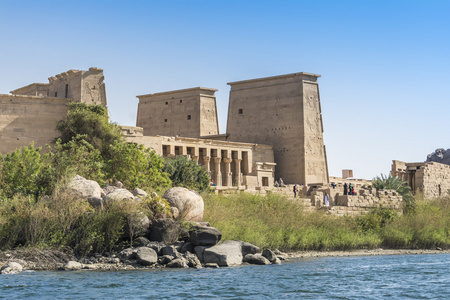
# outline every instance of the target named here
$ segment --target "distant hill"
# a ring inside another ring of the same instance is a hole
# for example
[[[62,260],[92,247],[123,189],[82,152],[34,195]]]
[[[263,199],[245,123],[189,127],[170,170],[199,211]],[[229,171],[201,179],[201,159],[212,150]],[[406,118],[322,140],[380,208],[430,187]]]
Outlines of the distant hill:
[[[437,162],[445,164],[450,165],[450,149],[444,150],[446,149],[440,148],[438,149],[437,149],[432,153],[428,155],[427,156],[427,162]]]

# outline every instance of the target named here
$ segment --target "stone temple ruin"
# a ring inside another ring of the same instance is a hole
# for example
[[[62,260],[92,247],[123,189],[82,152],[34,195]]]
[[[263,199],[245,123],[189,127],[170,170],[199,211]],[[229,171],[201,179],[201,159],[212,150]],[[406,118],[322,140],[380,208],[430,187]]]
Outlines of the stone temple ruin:
[[[229,83],[231,88],[230,92],[227,133],[219,134],[215,89],[200,87],[136,96],[139,100],[136,126],[121,126],[128,141],[137,143],[154,149],[156,153],[164,157],[186,156],[204,166],[214,183],[217,192],[249,191],[255,193],[281,193],[293,199],[293,187],[296,183],[299,188],[297,200],[312,208],[321,208],[324,204],[324,196],[328,194],[330,206],[326,209],[333,214],[364,214],[372,208],[381,205],[401,210],[401,197],[390,191],[378,191],[371,189],[370,182],[353,180],[355,195],[343,195],[343,179],[331,178],[336,184],[335,188],[331,187],[323,135],[323,125],[318,81],[319,75],[303,72],[278,76],[233,82]],[[43,146],[55,137],[55,124],[66,116],[69,101],[107,106],[103,69],[91,68],[87,71],[71,70],[49,78],[49,83],[34,83],[12,91],[7,95],[0,95],[0,153],[4,154],[33,142],[37,146]],[[275,186],[275,180],[281,184],[281,177],[285,184]]]

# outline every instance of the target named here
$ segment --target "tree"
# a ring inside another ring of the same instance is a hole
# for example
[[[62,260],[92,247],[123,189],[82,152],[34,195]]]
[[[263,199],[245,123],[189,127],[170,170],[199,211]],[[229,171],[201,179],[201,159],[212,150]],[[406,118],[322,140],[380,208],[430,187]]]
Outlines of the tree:
[[[414,197],[410,187],[403,181],[399,177],[395,177],[390,174],[387,176],[381,174],[381,177],[375,177],[372,181],[372,186],[378,190],[385,189],[389,189],[394,190],[400,194],[403,198],[403,203],[405,212],[413,211],[416,206]]]
[[[169,174],[169,178],[171,179],[174,186],[180,186],[200,191],[204,191],[209,190],[210,186],[210,179],[206,170],[202,166],[198,165],[195,161],[191,160],[184,156],[177,156],[173,158],[166,158],[164,166],[164,171]]]
[[[2,190],[6,197],[11,198],[16,194],[31,195],[37,199],[41,194],[50,194],[55,180],[52,176],[51,167],[47,162],[47,155],[41,156],[40,152],[41,148],[35,148],[33,142],[31,144],[7,154],[3,157],[0,156],[0,189]]]
[[[123,141],[123,138],[121,130],[119,126],[110,122],[107,113],[106,108],[100,105],[88,105],[84,103],[70,103],[68,113],[65,119],[58,122],[56,128],[61,134],[53,141],[55,142],[59,139],[61,144],[69,143],[72,139],[78,135],[83,135],[85,140],[95,148],[99,150],[103,157],[110,157],[109,146],[115,142]]]
[[[138,145],[134,143],[121,142],[117,141],[110,145],[108,150],[111,155],[105,164],[105,171],[107,178],[115,179],[121,181],[127,188],[132,189],[136,187],[148,187],[154,189],[164,188],[170,186],[170,180],[167,174],[163,170],[163,159],[156,154],[154,150],[146,148],[142,145]]]

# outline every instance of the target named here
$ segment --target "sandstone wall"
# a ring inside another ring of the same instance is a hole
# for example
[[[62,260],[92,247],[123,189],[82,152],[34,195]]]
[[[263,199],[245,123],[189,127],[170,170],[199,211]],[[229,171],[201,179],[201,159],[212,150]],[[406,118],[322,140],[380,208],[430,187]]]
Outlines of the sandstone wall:
[[[188,89],[152,94],[137,96],[139,99],[137,119],[137,126],[142,127],[146,136],[152,135],[179,136],[197,138],[210,135],[218,135],[219,131],[216,107],[215,89],[199,88]]]
[[[426,198],[434,198],[448,195],[448,191],[450,190],[450,166],[445,164],[433,162],[434,163],[427,163],[423,171],[423,193]]]
[[[319,92],[317,82],[318,75],[306,73],[296,73],[287,75],[236,82],[228,83],[231,87],[227,127],[227,132],[231,141],[247,142],[270,145],[274,146],[274,157],[277,165],[276,172],[276,178],[283,178],[284,182],[305,184],[316,183],[328,183],[328,174],[325,151],[323,141],[323,131]]]
[[[3,155],[16,149],[27,145],[34,141],[35,146],[41,147],[50,142],[57,134],[55,128],[57,122],[65,117],[68,110],[67,99],[51,97],[21,96],[15,95],[0,95],[0,153]]]

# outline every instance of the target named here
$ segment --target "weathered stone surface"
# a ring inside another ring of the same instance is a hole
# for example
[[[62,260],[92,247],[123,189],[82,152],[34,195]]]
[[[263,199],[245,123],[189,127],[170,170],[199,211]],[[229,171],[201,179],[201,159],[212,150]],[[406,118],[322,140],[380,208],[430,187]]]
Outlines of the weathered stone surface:
[[[118,255],[121,261],[124,261],[132,259],[135,257],[135,250],[132,248],[127,248],[123,250],[118,254]]]
[[[137,259],[140,264],[146,266],[151,265],[156,263],[158,259],[157,253],[152,249],[147,247],[140,247],[136,249],[135,255]]]
[[[272,264],[278,264],[282,262],[280,260],[274,252],[269,249],[266,249],[262,252],[262,256],[269,260]]]
[[[147,197],[148,193],[141,189],[137,188],[130,192],[136,197],[137,196],[143,199],[145,199]]]
[[[226,241],[211,247],[204,250],[203,257],[204,263],[216,263],[220,266],[230,266],[241,265],[243,260],[242,251],[242,241]]]
[[[128,214],[127,217],[127,222],[124,234],[124,237],[129,238],[132,232],[134,238],[135,237],[140,237],[146,235],[148,231],[150,225],[150,221],[148,217],[142,212],[136,212],[138,213]]]
[[[63,265],[62,269],[67,270],[81,270],[83,266],[82,265],[82,264],[76,261],[70,261]]]
[[[184,259],[180,258],[176,258],[167,264],[167,267],[170,268],[188,268],[187,262]]]
[[[185,258],[189,267],[193,268],[197,268],[201,267],[201,263],[197,256],[194,254],[190,252],[186,252],[184,255]]]
[[[446,149],[441,148],[437,148],[433,153],[427,155],[427,162],[436,162],[445,164],[450,165],[450,149],[444,150]]]
[[[177,208],[179,212],[179,217],[185,220],[192,221],[202,221],[203,218],[204,206],[203,198],[196,192],[182,187],[175,187],[166,191],[163,197],[168,201],[171,206]]]
[[[181,232],[180,224],[176,221],[172,219],[168,218],[161,218],[163,219],[158,219],[154,221],[150,227],[150,233],[148,237],[150,241],[155,241],[162,242],[166,244],[172,244],[177,241]]]
[[[199,258],[200,262],[204,263],[204,250],[208,248],[207,246],[195,246],[194,248],[194,252],[198,258]]]
[[[196,226],[191,232],[190,230],[190,236],[189,241],[196,246],[212,246],[218,243],[220,240],[222,236],[220,232],[217,228],[211,227]]]
[[[158,258],[158,263],[162,265],[163,265],[167,264],[173,260],[175,258],[171,255],[163,255]]]
[[[139,237],[134,240],[133,244],[138,247],[144,246],[148,246],[150,242],[147,238],[143,237]]]
[[[266,258],[260,254],[247,254],[243,259],[243,261],[250,264],[265,265],[271,264],[271,262]]]
[[[102,206],[102,196],[103,192],[98,183],[94,181],[85,179],[84,177],[77,175],[70,181],[67,187],[71,192],[76,194],[82,197],[87,199],[91,205],[96,206]]]
[[[133,194],[127,190],[125,189],[117,188],[119,189],[116,189],[110,193],[109,193],[103,198],[103,202],[106,204],[114,201],[133,200],[135,200],[135,198]]]
[[[219,265],[216,263],[206,263],[204,266],[207,268],[219,268]]]
[[[160,251],[161,255],[168,255],[175,256],[177,251],[175,247],[173,246],[164,246],[166,247],[162,247]]]
[[[248,254],[255,254],[259,252],[260,252],[260,248],[256,246],[246,242],[242,242],[242,254],[244,257]]]
[[[159,242],[155,241],[150,241],[146,246],[153,249],[154,250],[159,254],[162,247],[166,246],[165,245]]]
[[[190,242],[187,242],[183,244],[180,250],[181,253],[184,253],[189,252],[194,253],[194,249],[195,245],[194,244]]]
[[[22,265],[16,262],[9,261],[11,262],[7,262],[0,270],[0,274],[17,274],[21,272],[22,272],[23,268]]]

